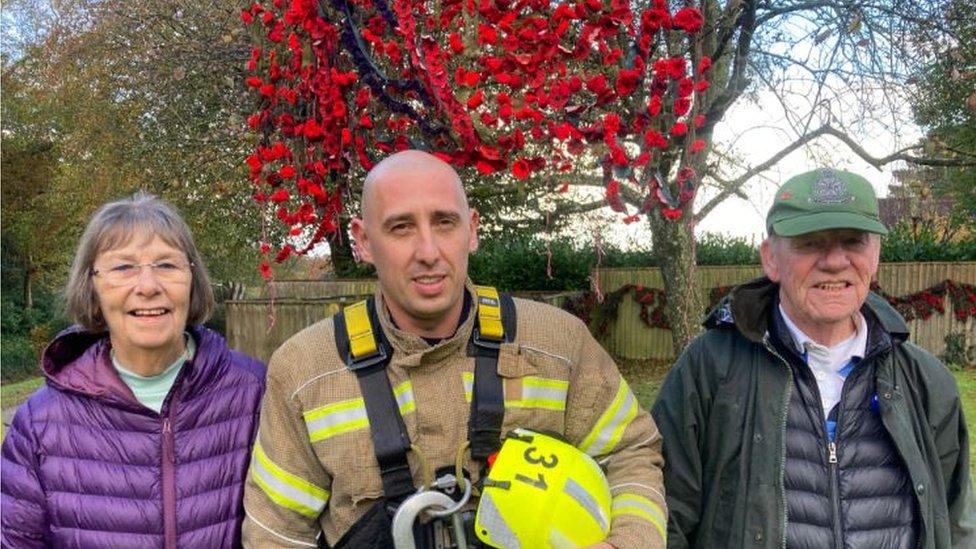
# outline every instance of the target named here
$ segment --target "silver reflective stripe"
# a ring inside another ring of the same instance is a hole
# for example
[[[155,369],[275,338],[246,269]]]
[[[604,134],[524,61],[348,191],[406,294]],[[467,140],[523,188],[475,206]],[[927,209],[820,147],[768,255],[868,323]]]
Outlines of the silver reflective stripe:
[[[563,491],[575,500],[581,506],[587,511],[604,532],[608,531],[609,525],[609,519],[604,511],[590,493],[584,488],[571,478],[567,478]]]
[[[284,499],[297,504],[305,509],[299,510],[293,505],[288,505],[286,501],[276,501],[276,503],[284,503],[289,507],[306,515],[313,516],[323,510],[327,501],[300,490],[288,483],[284,482],[267,469],[261,459],[255,458],[251,462],[253,474],[258,477],[258,483],[272,489],[276,494],[269,494],[273,500]]]
[[[548,542],[552,549],[576,549],[577,545],[575,543],[554,527],[551,527],[548,533]]]
[[[524,384],[523,389],[522,400],[537,399],[542,399],[562,402],[566,400],[567,393],[566,389],[562,389],[554,387],[548,387]]]
[[[367,418],[365,407],[359,407],[341,411],[333,412],[316,419],[307,422],[307,428],[310,434],[317,433],[321,431],[329,431],[338,426],[364,420],[368,421]]]
[[[477,516],[477,520],[485,530],[487,530],[493,543],[498,543],[507,549],[517,549],[521,548],[519,540],[504,520],[493,501],[489,492],[483,493],[478,506]]]

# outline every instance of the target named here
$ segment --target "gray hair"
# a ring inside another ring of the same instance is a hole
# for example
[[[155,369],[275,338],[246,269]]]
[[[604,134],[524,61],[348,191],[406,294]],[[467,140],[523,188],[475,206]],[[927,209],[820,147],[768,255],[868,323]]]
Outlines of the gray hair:
[[[65,291],[67,314],[72,320],[91,332],[102,332],[108,329],[99,306],[92,279],[95,260],[99,254],[123,246],[141,232],[161,238],[167,244],[184,252],[192,265],[191,274],[190,302],[187,320],[188,325],[200,324],[208,319],[214,307],[214,294],[207,271],[193,240],[189,227],[172,206],[155,196],[145,192],[140,191],[130,197],[103,205],[91,218],[78,245],[72,264],[69,278]]]

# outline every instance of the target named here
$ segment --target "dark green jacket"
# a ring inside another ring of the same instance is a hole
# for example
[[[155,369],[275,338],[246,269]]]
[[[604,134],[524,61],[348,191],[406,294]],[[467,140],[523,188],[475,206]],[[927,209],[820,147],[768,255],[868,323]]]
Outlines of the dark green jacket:
[[[664,440],[666,498],[669,510],[668,545],[672,548],[784,547],[787,518],[784,485],[786,416],[793,384],[790,366],[772,350],[766,326],[779,287],[763,277],[734,289],[729,298],[713,311],[704,324],[708,330],[689,345],[666,378],[652,412]],[[902,318],[881,297],[870,293],[862,311],[875,317],[880,327],[891,336],[892,346],[877,359],[876,384],[882,421],[907,466],[919,504],[920,538],[923,548],[976,548],[976,508],[970,476],[967,430],[955,381],[945,366],[926,351],[907,341],[908,330]]]

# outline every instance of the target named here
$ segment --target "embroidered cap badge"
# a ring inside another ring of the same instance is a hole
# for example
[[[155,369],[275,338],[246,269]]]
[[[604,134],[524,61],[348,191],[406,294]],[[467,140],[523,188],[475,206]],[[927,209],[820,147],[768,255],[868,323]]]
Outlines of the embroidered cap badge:
[[[813,183],[809,200],[811,202],[821,204],[841,204],[854,201],[855,197],[849,191],[845,182],[838,178],[835,172],[829,169],[821,169],[819,179]]]

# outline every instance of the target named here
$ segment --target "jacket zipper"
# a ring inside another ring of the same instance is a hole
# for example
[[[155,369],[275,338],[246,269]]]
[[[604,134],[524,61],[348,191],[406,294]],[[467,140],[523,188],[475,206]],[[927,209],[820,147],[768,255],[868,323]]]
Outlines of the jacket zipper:
[[[164,548],[169,549],[176,549],[176,507],[174,439],[171,418],[167,416],[162,419],[162,486],[164,533]]]
[[[164,534],[164,549],[176,549],[178,532],[177,523],[176,488],[175,467],[175,439],[173,431],[173,419],[177,413],[179,402],[178,391],[182,386],[192,364],[192,360],[188,360],[183,365],[161,407],[162,429],[162,487]]]
[[[792,371],[788,362],[775,350],[770,342],[768,331],[764,336],[764,344],[768,351],[779,359],[786,369],[789,375],[784,392],[781,421],[781,448],[779,479],[779,483],[781,490],[782,519],[780,524],[781,530],[781,549],[787,549],[788,506],[785,485],[786,447],[786,433],[788,425],[788,414],[792,388]]]
[[[839,493],[839,475],[836,442],[830,441],[827,446],[828,450],[828,459],[830,490],[830,500],[832,508],[832,519],[833,531],[835,542],[836,549],[843,549],[843,535],[841,525],[841,509]]]

